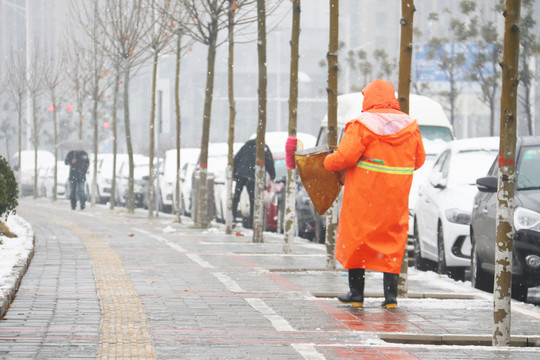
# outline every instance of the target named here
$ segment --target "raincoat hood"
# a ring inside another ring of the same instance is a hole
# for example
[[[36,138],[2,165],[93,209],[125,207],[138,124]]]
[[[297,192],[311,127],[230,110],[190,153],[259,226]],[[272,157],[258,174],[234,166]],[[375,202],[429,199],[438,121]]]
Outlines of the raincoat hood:
[[[395,96],[395,91],[391,83],[383,80],[377,79],[368,84],[363,90],[362,93],[364,97],[363,102],[363,112],[366,112],[370,110],[378,112],[384,112],[388,111],[392,112],[392,110],[399,111],[400,109],[399,103]]]

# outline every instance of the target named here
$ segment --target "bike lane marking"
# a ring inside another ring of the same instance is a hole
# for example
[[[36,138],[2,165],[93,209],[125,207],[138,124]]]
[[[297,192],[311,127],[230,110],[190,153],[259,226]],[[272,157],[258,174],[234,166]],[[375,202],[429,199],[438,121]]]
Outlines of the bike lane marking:
[[[79,237],[86,248],[92,260],[97,291],[100,301],[102,317],[100,327],[100,341],[99,358],[108,359],[135,359],[139,358],[150,359],[156,359],[154,344],[149,330],[146,309],[138,296],[121,260],[116,253],[102,237],[90,231],[73,224],[63,224]]]

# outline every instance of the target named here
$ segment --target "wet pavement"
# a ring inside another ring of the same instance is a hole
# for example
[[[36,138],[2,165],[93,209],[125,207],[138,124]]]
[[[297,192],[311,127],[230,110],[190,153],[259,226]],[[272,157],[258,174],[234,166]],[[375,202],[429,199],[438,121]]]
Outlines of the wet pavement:
[[[46,200],[22,199],[17,213],[32,225],[36,238],[34,256],[12,304],[0,322],[0,359],[386,359],[540,359],[540,309],[530,304],[512,302],[512,347],[490,347],[493,324],[492,295],[470,288],[470,283],[456,282],[445,277],[409,269],[408,296],[400,298],[397,310],[382,310],[382,273],[367,272],[365,306],[361,310],[337,302],[334,296],[347,290],[346,272],[341,269],[327,272],[325,247],[299,238],[295,240],[293,254],[283,254],[281,235],[265,233],[264,243],[254,244],[249,232],[243,229],[233,235],[225,235],[222,226],[204,231],[193,228],[187,220],[184,224],[175,224],[170,216],[149,219],[143,210],[130,215],[121,209],[111,210],[101,206],[72,211],[66,201],[52,203]]]

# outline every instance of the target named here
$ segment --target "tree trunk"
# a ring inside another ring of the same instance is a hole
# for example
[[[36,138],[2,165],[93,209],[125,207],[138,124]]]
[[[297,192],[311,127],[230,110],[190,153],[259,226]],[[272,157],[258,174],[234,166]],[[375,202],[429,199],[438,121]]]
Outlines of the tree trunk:
[[[19,128],[18,133],[18,165],[17,163],[18,169],[18,184],[19,196],[22,196],[22,181],[21,183],[22,177],[21,165],[22,147],[22,101],[20,101],[18,105],[18,124]]]
[[[300,30],[301,0],[294,0],[292,5],[293,9],[291,41],[290,77],[289,94],[289,126],[288,130],[289,136],[296,136],[297,129],[298,93],[298,77],[299,55],[299,40]],[[294,238],[294,225],[296,221],[295,201],[297,184],[296,181],[296,169],[287,169],[287,176],[286,195],[284,221],[284,240],[283,249],[284,253],[293,253],[292,245]]]
[[[99,98],[98,89],[99,89],[98,84],[98,76],[95,76],[93,88],[93,92],[92,96],[93,100],[92,114],[94,135],[93,145],[94,159],[94,177],[96,180],[97,185],[97,175],[98,153],[98,133],[99,129],[98,122],[98,102]],[[115,196],[111,192],[111,197]]]
[[[177,37],[176,51],[175,82],[175,103],[176,125],[176,153],[177,157],[176,172],[176,178],[175,195],[174,209],[177,222],[181,224],[181,215],[183,208],[181,204],[181,184],[180,173],[181,169],[180,167],[181,161],[180,157],[181,153],[181,124],[180,101],[180,76],[181,54],[181,44],[182,32],[178,30]]]
[[[234,20],[235,10],[233,7],[233,0],[229,0],[229,11],[228,16],[229,24],[228,41],[229,45],[228,62],[228,89],[229,111],[229,122],[228,145],[228,159],[226,173],[226,207],[225,216],[226,234],[232,234],[232,218],[234,214],[232,214],[232,192],[233,182],[234,150],[235,125],[236,109],[234,94]]]
[[[328,99],[328,107],[327,111],[328,117],[328,144],[329,148],[336,147],[338,142],[337,125],[337,113],[338,103],[337,99],[338,79],[338,59],[339,37],[339,0],[330,0],[329,50],[327,54],[328,70],[328,85],[327,89]],[[326,213],[326,237],[325,241],[327,252],[327,257],[326,268],[332,270],[336,268],[335,253],[335,244],[337,233],[337,199],[332,206]]]
[[[129,164],[128,190],[127,207],[129,213],[134,213],[134,184],[133,180],[134,174],[134,169],[133,150],[130,127],[129,104],[129,91],[130,69],[130,65],[128,59],[124,59],[126,62],[124,66],[124,92],[123,96],[124,106],[124,111],[125,133]]]
[[[53,108],[53,115],[54,137],[54,156],[55,160],[54,169],[54,174],[52,194],[52,201],[57,201],[57,191],[58,169],[58,128],[56,104],[56,97],[53,90],[52,98]]]
[[[36,109],[36,99],[37,95],[33,93],[32,98],[32,102],[33,124],[33,133],[34,151],[35,155],[34,160],[34,173],[33,194],[33,199],[37,198],[38,165],[38,123]]]
[[[153,65],[152,78],[151,101],[151,106],[150,123],[149,130],[150,134],[149,143],[149,159],[148,192],[148,217],[153,217],[154,205],[154,183],[153,168],[154,158],[155,136],[155,127],[156,99],[157,74],[158,66],[158,61],[159,51],[154,48]]]
[[[265,213],[264,204],[265,165],[265,136],[267,115],[266,111],[267,89],[266,44],[266,19],[265,0],[257,0],[257,12],[258,34],[257,51],[258,49],[258,124],[257,129],[256,152],[255,175],[255,194],[253,224],[253,242],[258,243],[263,242],[263,226]]]
[[[120,70],[119,66],[116,66],[115,71],[115,75],[113,95],[112,123],[113,141],[113,164],[111,188],[111,194],[116,194],[116,178],[117,156],[117,107],[119,90],[120,82]],[[110,201],[110,210],[114,209],[115,205],[115,197],[112,197]]]
[[[414,0],[402,0],[402,16],[400,21],[401,25],[400,55],[399,70],[398,97],[401,111],[409,114],[409,99],[411,79],[411,72],[413,45],[413,21],[415,8],[414,4]],[[408,250],[405,246],[398,285],[398,291],[400,296],[407,296],[408,288]]]
[[[198,212],[196,226],[200,228],[204,228],[208,227],[210,220],[207,215],[207,201],[208,197],[207,190],[207,170],[208,158],[209,136],[211,117],[211,113],[213,97],[215,60],[216,56],[217,26],[217,20],[213,19],[210,25],[211,27],[208,47],[207,64],[207,72],[205,98],[204,108],[203,123],[199,169],[198,200]]]
[[[510,346],[511,305],[512,265],[513,238],[514,234],[513,218],[514,206],[515,178],[517,111],[517,92],[519,80],[518,74],[519,60],[520,14],[521,0],[506,0],[505,29],[502,68],[500,142],[499,155],[499,168],[497,221],[495,261],[494,298],[494,326],[492,342],[494,346]]]

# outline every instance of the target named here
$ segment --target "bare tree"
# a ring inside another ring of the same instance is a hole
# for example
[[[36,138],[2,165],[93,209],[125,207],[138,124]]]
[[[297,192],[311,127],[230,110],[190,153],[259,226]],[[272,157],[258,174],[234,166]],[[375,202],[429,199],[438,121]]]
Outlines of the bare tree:
[[[8,61],[7,74],[3,82],[10,98],[14,102],[17,114],[18,128],[18,169],[22,168],[21,167],[22,137],[23,130],[22,123],[22,117],[24,102],[26,96],[27,84],[25,63],[25,52],[15,50],[10,52],[10,56]],[[21,191],[21,172],[18,170],[19,180],[18,178],[19,190],[19,194]]]
[[[267,64],[266,45],[267,41],[266,24],[266,5],[264,0],[257,0],[257,32],[258,36],[257,41],[258,63],[258,119],[256,143],[255,180],[255,193],[253,227],[253,243],[263,242],[263,221],[264,211],[263,192],[265,180],[265,137],[267,117]]]
[[[29,62],[26,75],[27,86],[31,103],[32,123],[32,143],[34,147],[34,173],[33,198],[36,199],[38,195],[37,181],[38,163],[39,131],[41,124],[39,120],[38,121],[37,106],[38,96],[44,91],[44,79],[43,74],[45,73],[44,64],[40,57],[42,50],[38,43],[36,42],[34,47],[34,51],[29,58]]]
[[[129,212],[134,212],[134,183],[133,179],[134,173],[133,146],[131,136],[129,104],[129,87],[132,70],[146,60],[148,53],[142,41],[153,27],[149,22],[147,0],[108,0],[102,3],[98,0],[94,0],[99,4],[96,16],[97,23],[104,36],[102,46],[108,50],[108,55],[112,57],[112,64],[122,64],[123,80],[123,93],[124,121],[126,141],[129,163],[128,193],[127,206]]]
[[[401,23],[400,55],[399,68],[398,99],[401,111],[409,114],[409,102],[411,79],[411,73],[413,49],[413,25],[414,13],[416,9],[414,4],[414,0],[402,0],[400,25]],[[408,286],[407,282],[408,278],[408,251],[405,246],[398,285],[399,295],[406,295],[408,290]]]
[[[186,37],[184,36],[186,24],[186,19],[187,13],[185,10],[182,2],[176,1],[172,9],[168,9],[168,5],[159,5],[159,10],[168,16],[164,19],[170,23],[167,27],[174,35],[176,41],[171,40],[169,43],[171,48],[170,51],[175,54],[175,92],[174,96],[175,102],[176,134],[176,176],[173,210],[176,216],[176,221],[181,223],[181,215],[184,210],[182,207],[183,203],[181,200],[181,150],[181,121],[180,90],[181,59],[192,44],[192,41],[185,41]],[[162,196],[161,192],[159,195]]]
[[[80,43],[82,47],[77,50],[86,54],[85,58],[79,57],[79,60],[82,64],[82,71],[86,72],[86,78],[89,80],[84,84],[87,86],[86,91],[92,103],[91,112],[92,116],[93,138],[93,175],[91,191],[91,206],[95,206],[98,195],[97,178],[99,131],[98,110],[99,102],[105,86],[102,80],[105,76],[106,72],[106,58],[103,45],[105,42],[105,32],[100,21],[100,15],[103,10],[100,6],[98,0],[87,2],[76,3],[73,13],[86,36]],[[115,194],[111,191],[111,200]]]
[[[147,33],[147,37],[142,41],[147,43],[143,46],[150,51],[152,62],[152,74],[151,97],[151,106],[149,126],[149,167],[147,197],[148,195],[148,216],[152,218],[154,210],[154,161],[155,139],[156,94],[157,82],[157,75],[159,58],[171,38],[169,31],[171,25],[168,20],[170,19],[169,13],[174,5],[171,1],[167,1],[161,5],[158,5],[156,0],[147,0],[149,12],[151,20],[151,30]]]
[[[301,0],[294,0],[292,3],[292,28],[290,46],[291,46],[290,69],[289,100],[289,125],[288,132],[289,136],[296,136],[297,130],[298,92],[299,45],[300,27]],[[287,174],[286,197],[284,215],[284,240],[283,249],[285,253],[291,253],[294,236],[294,225],[296,221],[295,202],[297,185],[296,180],[296,169],[287,169]]]
[[[195,214],[196,226],[204,228],[208,226],[210,219],[207,219],[207,173],[208,151],[209,135],[211,119],[211,114],[214,86],[214,73],[216,54],[216,49],[218,45],[218,32],[228,26],[227,8],[228,0],[183,0],[184,7],[188,15],[184,27],[186,33],[194,40],[208,46],[206,81],[206,86],[203,118],[200,159],[199,168],[199,183],[193,185],[198,187],[197,210],[197,214]]]
[[[339,40],[339,0],[330,0],[329,48],[327,53],[328,75],[328,85],[327,89],[328,99],[328,105],[327,109],[328,119],[328,146],[331,148],[336,147],[338,143],[337,122],[338,98],[338,62]],[[335,252],[335,242],[337,234],[338,212],[337,201],[327,210],[326,221],[326,237],[325,241],[327,253],[326,269],[336,269]]]
[[[522,25],[520,29],[520,42],[521,46],[520,67],[519,75],[521,80],[519,85],[523,90],[520,96],[520,103],[523,107],[527,123],[528,135],[535,135],[534,118],[532,110],[533,105],[531,99],[534,86],[534,81],[536,77],[533,68],[532,59],[540,53],[540,44],[534,31],[536,23],[534,11],[534,0],[523,0],[522,5],[524,13],[521,20]]]
[[[229,0],[228,15],[228,43],[229,47],[228,52],[228,90],[229,114],[228,152],[226,174],[226,212],[225,216],[226,230],[226,234],[232,234],[232,212],[233,202],[232,195],[233,177],[234,155],[234,142],[236,110],[236,104],[234,94],[234,23],[237,4],[235,0]]]
[[[50,99],[53,118],[53,130],[54,156],[55,160],[54,169],[52,195],[52,201],[57,201],[58,162],[58,144],[59,140],[58,133],[58,129],[57,112],[59,104],[59,100],[58,91],[63,81],[64,56],[57,56],[56,53],[49,50],[47,53],[47,57],[46,61],[47,67],[44,74],[44,83]]]
[[[507,0],[504,12],[505,22],[503,57],[501,64],[502,72],[499,159],[498,200],[496,225],[495,266],[493,319],[494,325],[492,342],[494,346],[510,346],[510,332],[513,243],[514,231],[513,220],[515,185],[516,173],[515,173],[517,126],[517,92],[519,80],[518,71],[519,64],[520,22],[521,0]]]

